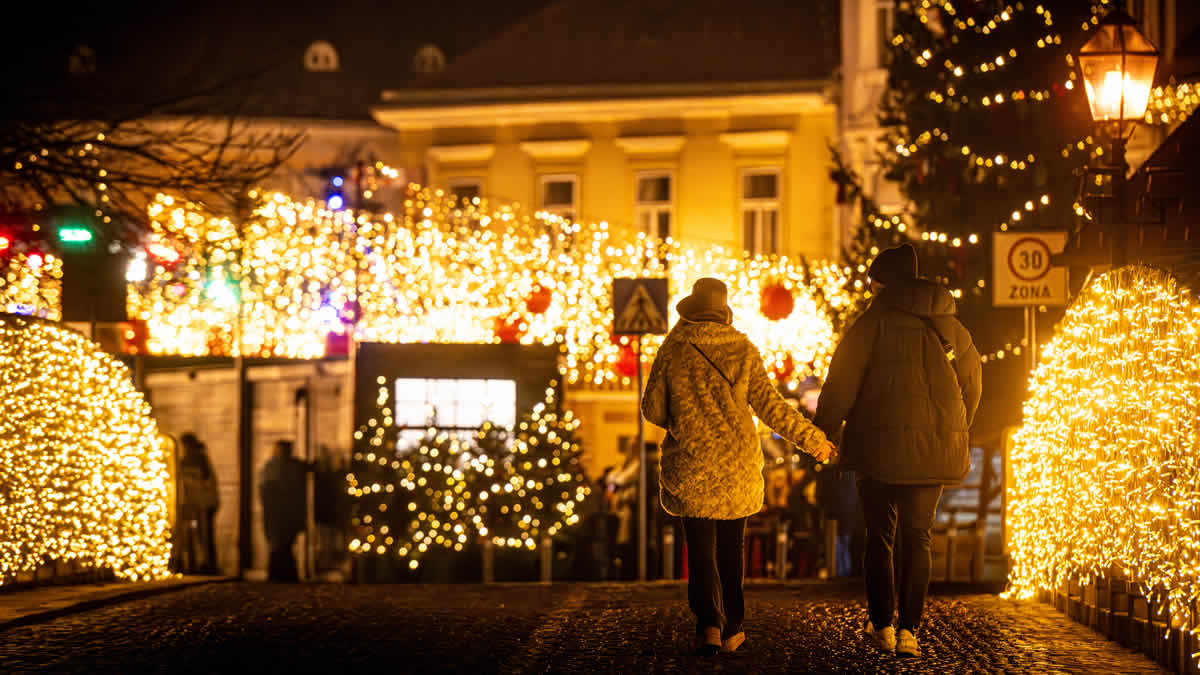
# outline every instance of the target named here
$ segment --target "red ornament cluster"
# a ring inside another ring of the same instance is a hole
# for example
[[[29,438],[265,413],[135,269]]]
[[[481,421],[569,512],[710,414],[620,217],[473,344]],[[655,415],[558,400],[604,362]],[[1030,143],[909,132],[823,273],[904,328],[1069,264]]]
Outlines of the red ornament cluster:
[[[537,283],[534,287],[530,295],[526,300],[526,309],[532,314],[540,314],[546,311],[552,303],[553,298],[552,291]]]
[[[776,282],[763,288],[760,298],[760,312],[770,320],[778,321],[790,316],[794,308],[795,301],[792,292]]]

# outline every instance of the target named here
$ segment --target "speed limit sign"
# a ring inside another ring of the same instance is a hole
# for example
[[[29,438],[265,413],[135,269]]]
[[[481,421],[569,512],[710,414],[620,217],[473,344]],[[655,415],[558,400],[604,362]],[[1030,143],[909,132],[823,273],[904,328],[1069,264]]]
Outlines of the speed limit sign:
[[[993,304],[998,307],[1010,307],[1067,304],[1068,297],[1067,268],[1051,266],[1051,255],[1063,251],[1068,236],[1064,231],[1041,232],[993,232]]]

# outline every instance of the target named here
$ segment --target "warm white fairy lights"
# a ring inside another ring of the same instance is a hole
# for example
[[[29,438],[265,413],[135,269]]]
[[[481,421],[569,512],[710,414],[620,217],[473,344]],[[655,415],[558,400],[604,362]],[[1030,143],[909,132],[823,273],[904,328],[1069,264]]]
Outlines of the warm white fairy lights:
[[[27,245],[23,242],[14,242],[8,236],[0,235],[0,312],[38,317],[56,320],[61,319],[61,294],[62,260],[51,252]]]
[[[1041,589],[1054,590],[1070,579],[1086,584],[1113,571],[1135,582],[1169,612],[1172,624],[1196,634],[1200,593],[1200,367],[1200,302],[1164,271],[1136,265],[1099,277],[1077,298],[1042,355],[1030,383],[1029,394],[1011,458],[1013,485],[1007,497],[1012,559],[1008,595],[1028,598]]]
[[[120,579],[145,580],[166,577],[170,549],[167,504],[167,476],[163,447],[148,404],[134,386],[128,369],[78,333],[60,326],[24,317],[0,316],[0,397],[5,411],[0,417],[0,585],[52,561],[75,561],[85,566],[112,570]]]
[[[395,556],[415,571],[428,551],[439,548],[459,552],[478,540],[488,540],[496,546],[531,550],[580,521],[579,507],[590,492],[580,461],[583,450],[577,435],[580,420],[569,410],[560,410],[554,381],[549,383],[543,400],[523,415],[513,430],[487,424],[470,436],[431,427],[416,447],[396,447],[389,405],[389,383],[381,382],[377,400],[378,414],[355,433],[356,447],[352,472],[347,475],[347,491],[357,502],[353,522],[357,534],[348,549],[358,555]]]
[[[402,213],[373,216],[326,210],[318,202],[296,202],[281,194],[263,195],[251,218],[241,226],[161,194],[149,211],[158,252],[147,252],[154,266],[129,285],[129,315],[147,321],[151,353],[232,354],[240,348],[247,354],[305,358],[325,355],[327,335],[350,331],[365,341],[482,343],[504,341],[563,346],[565,379],[571,385],[629,387],[634,374],[628,359],[637,357],[628,339],[612,337],[611,282],[614,277],[669,277],[673,320],[675,302],[685,296],[696,278],[713,275],[729,283],[735,326],[748,334],[770,362],[780,365],[776,375],[794,387],[807,376],[823,376],[835,344],[830,312],[852,301],[841,266],[781,257],[752,257],[720,247],[692,248],[671,240],[661,241],[605,223],[570,223],[547,213],[530,214],[507,205],[493,207],[484,200],[460,200],[440,190],[411,185]],[[778,285],[793,295],[793,309],[783,318],[769,319],[761,312],[763,291]],[[647,339],[643,358],[651,360],[661,337]],[[241,312],[242,345],[233,344],[234,325]]]

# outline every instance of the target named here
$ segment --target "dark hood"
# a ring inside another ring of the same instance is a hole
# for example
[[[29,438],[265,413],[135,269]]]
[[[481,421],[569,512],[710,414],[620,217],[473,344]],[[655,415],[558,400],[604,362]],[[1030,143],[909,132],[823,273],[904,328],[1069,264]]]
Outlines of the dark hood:
[[[931,317],[948,315],[952,316],[956,314],[956,304],[948,289],[941,285],[925,279],[916,279],[897,285],[885,286],[873,303],[885,307],[890,307],[914,314]]]

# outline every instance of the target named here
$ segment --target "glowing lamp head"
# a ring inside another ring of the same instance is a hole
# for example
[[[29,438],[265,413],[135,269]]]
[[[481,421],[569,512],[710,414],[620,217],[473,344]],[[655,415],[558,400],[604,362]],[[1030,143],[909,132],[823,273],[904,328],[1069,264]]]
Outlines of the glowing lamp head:
[[[1113,11],[1101,21],[1091,39],[1081,48],[1078,56],[1086,93],[1094,122],[1112,121],[1119,122],[1138,120],[1144,117],[1153,83],[1159,55],[1158,50],[1138,29],[1135,21],[1123,11]]]
[[[333,194],[327,200],[327,207],[331,210],[341,210],[344,206],[344,199],[341,195]]]

